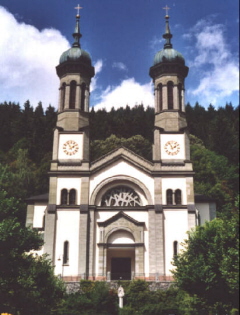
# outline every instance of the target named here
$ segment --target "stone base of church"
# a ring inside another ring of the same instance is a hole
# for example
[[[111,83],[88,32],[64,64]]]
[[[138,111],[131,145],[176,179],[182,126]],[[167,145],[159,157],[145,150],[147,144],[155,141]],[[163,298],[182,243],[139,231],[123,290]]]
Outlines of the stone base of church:
[[[145,279],[144,280],[148,281],[148,283],[150,291],[162,290],[166,290],[175,283],[167,277],[166,280],[158,281],[152,281]],[[74,293],[79,291],[81,286],[81,283],[78,281],[65,281],[66,290],[68,294]],[[119,281],[112,280],[110,281],[106,281],[106,283],[109,287],[109,289],[112,289],[117,290],[119,286]],[[121,281],[121,283],[124,287],[124,283],[129,282],[127,281]],[[103,280],[99,280],[100,281],[105,281]],[[98,279],[96,279],[94,280],[98,280]]]
[[[124,281],[143,280],[150,282],[174,282],[174,280],[173,276],[169,275],[148,274],[149,275],[140,274],[142,275],[133,275],[135,276],[131,278],[133,279],[127,280],[120,279],[118,280],[112,280],[107,276],[103,276],[95,275],[87,276],[83,274],[84,275],[70,276],[66,276],[60,277],[63,281],[67,283],[74,282],[78,282],[82,280],[98,281],[115,282]]]

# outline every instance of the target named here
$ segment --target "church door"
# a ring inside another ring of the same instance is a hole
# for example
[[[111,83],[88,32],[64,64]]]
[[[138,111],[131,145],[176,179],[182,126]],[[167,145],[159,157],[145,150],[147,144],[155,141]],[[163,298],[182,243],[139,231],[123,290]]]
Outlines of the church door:
[[[125,258],[122,257],[118,258],[112,258],[111,261],[111,280],[120,280],[118,279],[127,280],[131,280],[131,258]]]

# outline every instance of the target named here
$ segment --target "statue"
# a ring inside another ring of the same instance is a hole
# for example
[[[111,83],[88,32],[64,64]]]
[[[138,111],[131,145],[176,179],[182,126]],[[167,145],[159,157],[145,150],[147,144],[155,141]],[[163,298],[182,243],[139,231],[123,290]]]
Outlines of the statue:
[[[123,298],[125,294],[124,291],[123,287],[120,285],[118,289],[119,304],[119,307],[122,308],[123,308]]]

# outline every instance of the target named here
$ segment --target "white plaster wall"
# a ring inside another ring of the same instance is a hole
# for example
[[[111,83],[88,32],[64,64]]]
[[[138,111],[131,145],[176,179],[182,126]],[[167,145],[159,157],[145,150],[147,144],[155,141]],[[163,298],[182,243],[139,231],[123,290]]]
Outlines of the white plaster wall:
[[[58,158],[61,159],[82,159],[83,157],[83,135],[81,134],[60,134],[59,137],[59,145]],[[72,140],[76,142],[78,145],[79,149],[77,153],[71,156],[64,153],[63,148],[64,142],[65,144],[68,140]]]
[[[71,189],[75,189],[77,193],[76,200],[76,201],[79,206],[80,202],[80,196],[81,190],[80,192],[81,184],[81,178],[67,178],[63,177],[57,179],[57,199],[56,204],[60,205],[61,199],[61,190],[63,189],[67,189],[68,191]]]
[[[78,210],[61,210],[57,212],[56,240],[55,263],[55,274],[62,274],[63,270],[63,276],[70,276],[78,275],[79,248],[79,232],[80,214]],[[69,241],[69,262],[68,266],[64,266],[62,269],[63,249],[63,245],[65,241]]]
[[[186,179],[185,177],[183,178],[162,178],[162,202],[165,206],[167,204],[166,195],[166,193],[168,189],[172,189],[174,191],[178,189],[180,189],[182,193],[182,204],[185,205],[187,204],[187,198],[186,183]]]
[[[34,211],[33,224],[33,228],[43,228],[43,218],[45,213],[46,207],[46,205],[36,205],[38,204],[34,205]]]
[[[184,135],[182,134],[161,134],[161,158],[164,159],[185,159],[185,146]],[[180,150],[177,155],[168,155],[165,150],[165,144],[169,141],[177,141],[180,146]]]
[[[165,222],[164,221],[165,229],[165,251],[166,257],[165,255],[166,273],[167,275],[171,275],[171,274],[170,270],[174,269],[173,265],[171,263],[173,259],[173,245],[174,241],[178,241],[178,247],[179,251],[181,249],[181,245],[180,245],[183,241],[183,240],[187,238],[187,234],[186,233],[188,229],[188,211],[186,210],[182,210],[178,209],[180,210],[164,210]]]
[[[154,181],[150,176],[138,169],[132,166],[131,164],[124,161],[119,161],[103,170],[102,170],[96,174],[90,177],[90,197],[96,188],[96,187],[108,178],[111,178],[115,176],[127,176],[129,179],[130,182],[132,177],[143,183],[148,189],[151,195],[153,201],[154,199]],[[142,195],[140,195],[143,205],[147,205],[147,202],[146,198]]]
[[[200,216],[200,223],[201,225],[205,223],[205,221],[210,221],[210,214],[209,203],[205,202],[207,203],[196,203],[196,207],[199,212]]]

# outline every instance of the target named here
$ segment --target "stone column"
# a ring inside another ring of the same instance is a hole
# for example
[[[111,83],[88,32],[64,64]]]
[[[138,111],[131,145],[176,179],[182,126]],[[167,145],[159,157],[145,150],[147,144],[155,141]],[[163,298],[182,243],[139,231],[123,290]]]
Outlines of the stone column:
[[[66,85],[65,90],[65,102],[64,107],[65,109],[69,109],[70,95],[70,85]]]
[[[181,92],[182,98],[182,111],[185,112],[185,91],[183,88]]]
[[[92,208],[89,213],[89,220],[90,218],[89,227],[89,275],[90,277],[94,277],[95,271],[94,273],[95,267],[95,243],[94,239],[95,231],[95,226],[94,211]],[[101,240],[100,241],[101,243]]]
[[[140,246],[136,246],[135,249],[135,268],[136,276],[144,276],[144,246],[142,245]]]
[[[89,111],[89,97],[90,99],[89,87],[86,87],[85,92],[85,98],[84,111],[87,112]]]
[[[167,85],[163,85],[162,89],[163,99],[163,105],[162,103],[163,107],[163,110],[167,110],[168,108],[168,102],[167,89]]]
[[[154,92],[155,106],[155,113],[159,113],[160,109],[159,111],[159,91],[157,87],[155,87]]]
[[[81,97],[80,99],[81,95],[81,89],[79,84],[77,84],[76,89],[76,94],[75,103],[75,107],[76,109],[80,109]]]
[[[59,98],[58,107],[58,111],[62,111],[63,110],[62,105],[62,89],[60,86],[59,91]]]
[[[179,98],[178,91],[178,87],[179,86],[175,85],[173,87],[173,109],[179,109]]]

